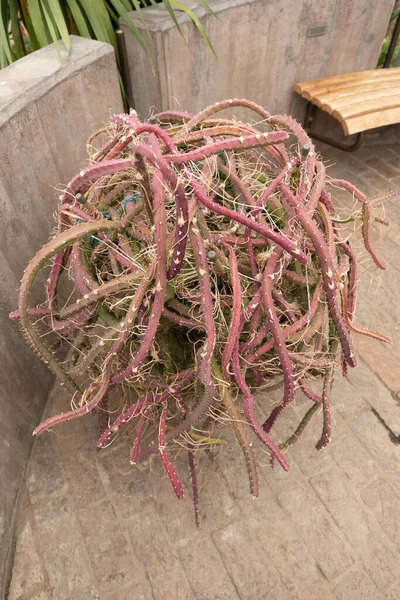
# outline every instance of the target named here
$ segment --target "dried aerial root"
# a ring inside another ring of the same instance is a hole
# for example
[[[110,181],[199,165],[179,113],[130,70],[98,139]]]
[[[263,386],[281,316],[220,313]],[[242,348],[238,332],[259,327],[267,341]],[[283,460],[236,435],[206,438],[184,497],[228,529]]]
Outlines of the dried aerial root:
[[[391,340],[354,324],[357,278],[357,258],[348,241],[357,232],[346,230],[347,223],[358,223],[366,249],[378,267],[385,268],[372,248],[369,225],[374,207],[360,191],[347,182],[326,178],[325,167],[316,155],[311,139],[296,121],[284,115],[271,116],[261,107],[247,100],[229,100],[212,106],[197,115],[172,111],[153,116],[150,122],[140,123],[135,114],[114,116],[112,123],[92,136],[87,144],[92,163],[73,178],[60,198],[58,232],[28,264],[21,282],[18,310],[9,316],[19,320],[26,339],[72,395],[72,410],[41,422],[34,435],[92,411],[98,412],[101,426],[98,449],[109,445],[124,432],[132,437],[131,463],[135,464],[158,453],[178,499],[184,495],[183,483],[173,463],[173,448],[186,447],[197,525],[200,521],[199,492],[196,466],[199,451],[221,445],[219,423],[231,424],[243,452],[253,497],[258,495],[258,480],[253,438],[286,470],[290,469],[284,453],[298,439],[314,413],[322,413],[323,426],[317,448],[323,448],[331,439],[330,392],[336,368],[356,366],[351,333],[365,334],[386,342]],[[294,400],[299,388],[312,403],[295,432],[282,444],[273,441],[275,423]],[[259,397],[268,414],[263,425],[257,417],[254,396],[270,379],[283,377],[282,402],[272,407],[267,393]],[[337,186],[349,191],[363,204],[361,212],[343,219],[336,215],[331,191]],[[257,126],[217,117],[217,112],[233,106],[248,107],[262,119],[263,132]],[[44,304],[30,307],[30,293],[40,270],[48,270]],[[324,381],[321,398],[307,384],[310,378]],[[94,147],[96,137],[107,134],[108,138],[98,150]]]

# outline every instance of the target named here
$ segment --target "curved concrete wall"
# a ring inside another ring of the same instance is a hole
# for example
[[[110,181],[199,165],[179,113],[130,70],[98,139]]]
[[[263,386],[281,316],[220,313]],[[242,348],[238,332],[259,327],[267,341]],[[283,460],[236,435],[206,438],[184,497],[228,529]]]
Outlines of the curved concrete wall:
[[[375,68],[393,6],[393,0],[271,0],[206,0],[219,19],[208,13],[196,0],[181,0],[193,8],[214,46],[217,58],[210,51],[192,21],[184,13],[176,13],[183,35],[177,30],[164,5],[151,6],[142,11],[145,25],[134,12],[130,13],[132,20],[143,33],[157,76],[152,78],[149,60],[136,39],[122,22],[125,33],[135,109],[144,118],[152,105],[156,110],[179,109],[196,112],[221,99],[236,97],[247,98],[260,103],[273,113],[288,112],[300,117],[304,108],[304,101],[297,99],[291,88],[296,82],[349,72]]]
[[[69,59],[63,51],[63,67],[53,44],[22,59],[0,71],[0,278],[1,284],[0,307],[0,421],[2,434],[0,440],[0,598],[4,593],[8,565],[12,554],[12,520],[21,481],[31,446],[33,429],[39,422],[53,378],[25,345],[16,325],[9,320],[8,313],[16,308],[19,280],[28,261],[47,239],[54,225],[54,212],[59,195],[54,188],[68,181],[87,157],[85,143],[90,133],[103,125],[111,113],[121,111],[122,107],[118,78],[113,48],[107,44],[72,36],[72,48]]]

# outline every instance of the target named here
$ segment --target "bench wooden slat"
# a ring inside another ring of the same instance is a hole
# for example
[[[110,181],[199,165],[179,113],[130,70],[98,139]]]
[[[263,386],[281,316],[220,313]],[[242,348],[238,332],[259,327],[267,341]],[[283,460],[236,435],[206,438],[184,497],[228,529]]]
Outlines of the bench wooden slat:
[[[383,110],[399,107],[400,109],[400,99],[398,95],[382,98],[362,101],[341,108],[333,111],[332,116],[341,122],[351,118],[361,116],[365,114],[372,114],[381,112]]]
[[[388,69],[381,69],[344,74],[296,84],[293,89],[303,97],[330,114],[342,124],[345,135],[350,135],[378,127],[400,122],[400,67]]]
[[[335,111],[339,112],[345,118],[356,114],[358,105],[363,111],[363,105],[367,104],[368,112],[372,112],[379,111],[382,106],[386,106],[389,98],[391,98],[391,103],[395,106],[400,105],[400,81],[398,87],[394,86],[382,88],[379,86],[372,90],[365,91],[361,93],[339,98],[333,98],[330,102],[322,104],[321,108],[327,112],[334,115]]]
[[[328,106],[332,100],[340,102],[345,99],[354,97],[357,98],[360,94],[364,95],[365,92],[376,91],[377,87],[376,83],[362,84],[364,85],[346,86],[335,91],[332,91],[318,95],[318,98],[314,98],[312,103],[326,111],[325,105]],[[400,73],[397,78],[384,83],[382,82],[379,83],[379,90],[393,89],[397,89],[400,95]]]
[[[347,119],[341,123],[344,131],[345,135],[350,135],[376,128],[377,127],[386,126],[398,123],[400,123],[400,107],[396,107],[396,108],[384,110],[378,113],[374,113],[366,114],[348,119]]]
[[[371,71],[364,71],[329,77],[299,83],[294,86],[293,89],[307,99],[315,95],[326,92],[347,84],[350,85],[366,83],[373,83],[379,80],[386,80],[397,76],[400,71],[400,67],[397,68],[385,69],[379,69]]]

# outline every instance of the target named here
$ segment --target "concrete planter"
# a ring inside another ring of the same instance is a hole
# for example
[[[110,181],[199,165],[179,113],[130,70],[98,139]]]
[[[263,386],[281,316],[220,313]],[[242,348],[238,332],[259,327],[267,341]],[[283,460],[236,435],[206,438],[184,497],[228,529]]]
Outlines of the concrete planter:
[[[0,416],[2,433],[0,447],[0,598],[6,581],[7,567],[12,546],[12,520],[18,492],[33,439],[32,432],[41,417],[53,379],[50,373],[26,346],[16,324],[10,321],[8,315],[17,305],[17,293],[23,270],[32,257],[47,240],[54,225],[53,213],[58,202],[57,187],[65,184],[87,158],[85,143],[90,133],[104,124],[110,113],[123,110],[113,49],[107,44],[72,36],[72,47],[69,61],[64,53],[65,66],[61,65],[53,44],[29,55],[0,71],[0,191],[1,213],[0,275],[2,288],[0,307]]]
[[[291,89],[294,82],[347,72],[375,68],[394,0],[322,0],[210,0],[209,4],[218,17],[212,16],[201,7],[194,8],[215,48],[217,60],[206,45],[195,26],[185,14],[176,13],[187,44],[177,30],[163,5],[153,6],[142,10],[148,33],[136,13],[131,13],[132,19],[143,33],[155,68],[155,77],[152,73],[148,58],[126,26],[122,25],[126,35],[128,59],[135,106],[142,118],[148,114],[150,107],[160,110],[171,108],[197,111],[219,99],[231,97],[248,97],[260,103],[273,112],[280,111],[298,113],[303,102],[295,99]]]

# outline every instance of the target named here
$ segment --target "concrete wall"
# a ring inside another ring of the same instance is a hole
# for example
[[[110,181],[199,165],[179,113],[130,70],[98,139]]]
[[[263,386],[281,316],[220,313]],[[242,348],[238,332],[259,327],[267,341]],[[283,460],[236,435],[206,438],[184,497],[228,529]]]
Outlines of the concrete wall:
[[[298,115],[302,113],[303,101],[295,102],[291,88],[295,82],[348,72],[375,68],[393,5],[393,0],[276,0],[209,0],[209,4],[217,15],[218,20],[200,7],[194,9],[201,21],[216,50],[217,58],[209,50],[196,28],[186,15],[177,13],[186,44],[162,4],[146,8],[143,13],[149,33],[144,30],[144,26],[134,12],[130,14],[146,39],[155,68],[155,78],[151,73],[148,59],[136,40],[124,25],[135,106],[141,116],[147,115],[152,105],[158,110],[181,107],[188,111],[197,111],[218,100],[231,97],[247,97],[262,104],[272,112],[283,111]],[[308,27],[327,25],[327,34],[315,37],[307,37]]]
[[[53,187],[67,183],[86,159],[85,143],[90,133],[102,126],[112,112],[121,111],[122,107],[113,47],[106,44],[72,36],[72,49],[69,61],[64,53],[64,68],[61,64],[54,46],[49,46],[22,59],[0,71],[0,278],[1,284],[0,307],[0,419],[1,426],[0,449],[0,597],[3,597],[8,561],[12,544],[12,518],[20,483],[30,449],[33,429],[39,422],[52,381],[51,375],[26,346],[16,324],[9,321],[8,313],[16,308],[19,282],[24,268],[33,255],[47,239],[54,226],[54,213],[59,194]]]

